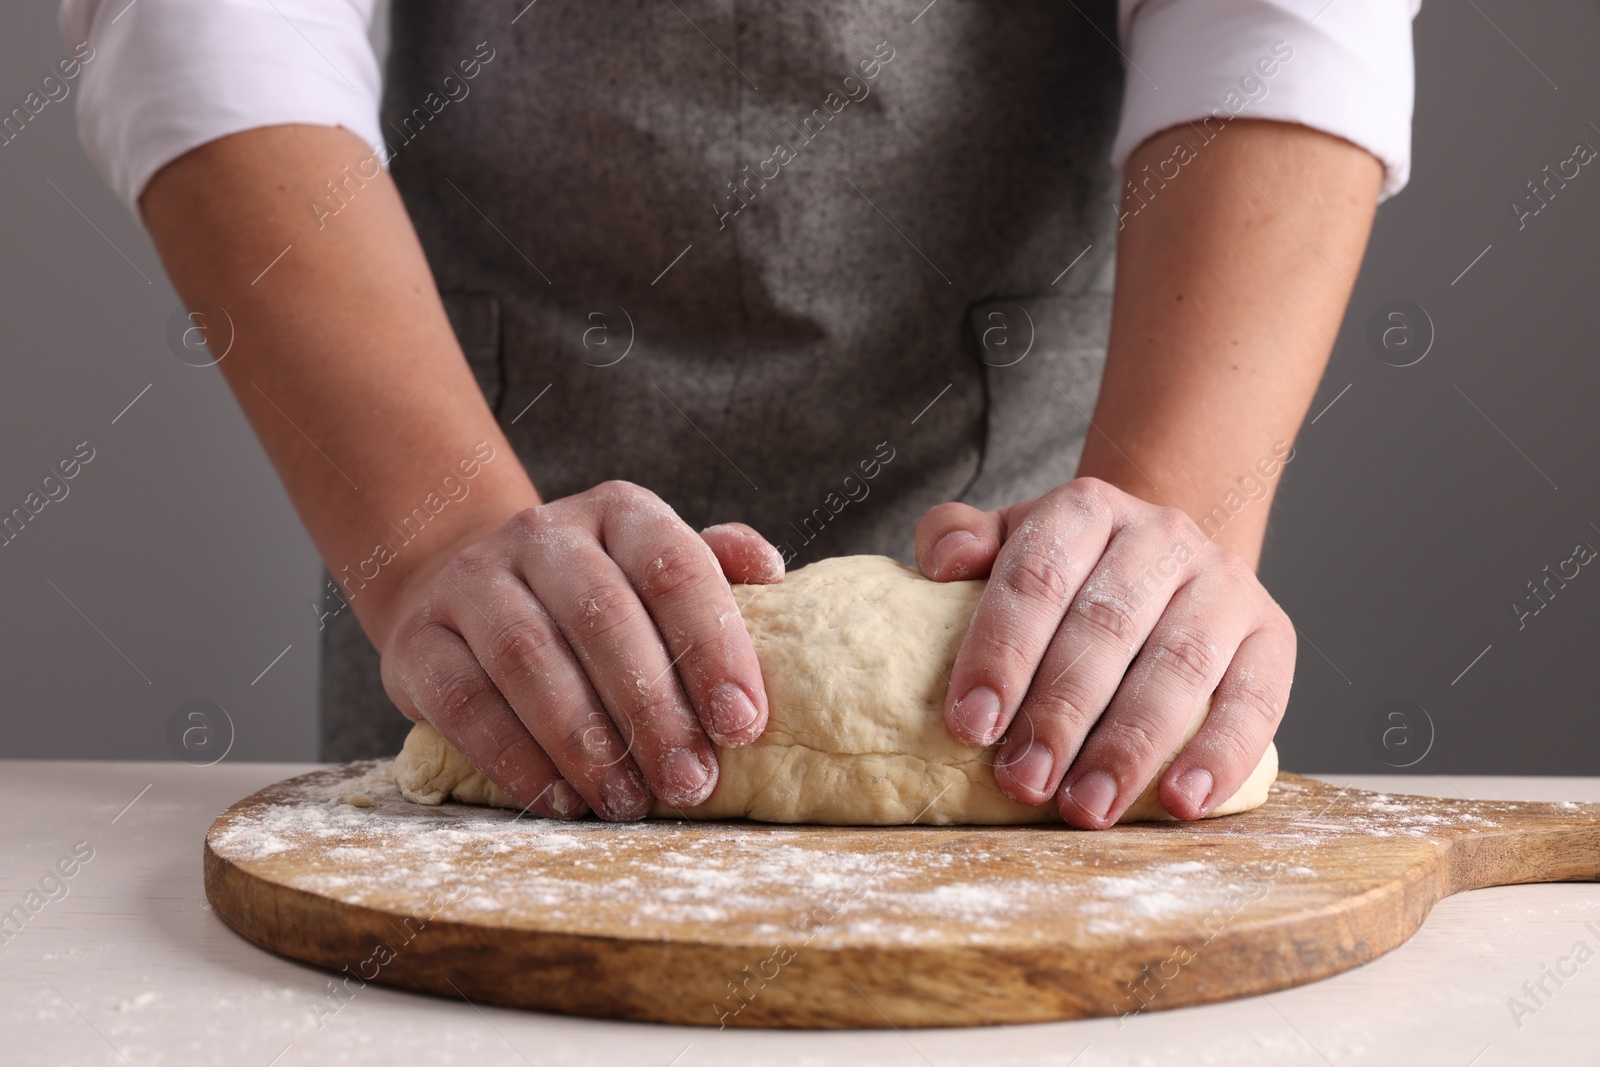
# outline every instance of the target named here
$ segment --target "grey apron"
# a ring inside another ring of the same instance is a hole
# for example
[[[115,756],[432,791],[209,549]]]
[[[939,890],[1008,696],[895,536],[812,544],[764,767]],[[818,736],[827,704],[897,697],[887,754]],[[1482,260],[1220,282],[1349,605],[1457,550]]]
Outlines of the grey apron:
[[[763,532],[795,567],[824,556],[878,552],[909,561],[914,524],[929,506],[955,499],[988,509],[1030,498],[1073,477],[1104,361],[1120,179],[1106,162],[1122,96],[1112,0],[945,0],[896,3],[835,0],[780,5],[723,0],[394,1],[384,115],[394,175],[419,233],[465,354],[520,459],[547,501],[620,478],[651,488],[695,528],[738,519]],[[374,652],[348,610],[326,620],[322,672],[322,759],[347,760],[397,752],[409,725],[385,697]]]

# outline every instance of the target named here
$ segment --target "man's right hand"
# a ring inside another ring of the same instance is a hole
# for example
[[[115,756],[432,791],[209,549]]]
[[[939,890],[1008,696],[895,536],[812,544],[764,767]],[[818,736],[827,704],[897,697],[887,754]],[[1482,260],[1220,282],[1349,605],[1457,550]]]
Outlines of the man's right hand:
[[[575,817],[590,807],[606,819],[640,818],[654,796],[674,807],[700,802],[714,789],[718,769],[708,737],[727,745],[747,744],[765,728],[767,703],[758,663],[727,583],[780,581],[784,566],[775,549],[746,526],[726,525],[696,535],[659,498],[635,486],[615,482],[545,505],[512,452],[458,344],[399,193],[363,139],[342,128],[280,124],[227,135],[185,153],[152,176],[139,204],[169,274],[190,308],[218,307],[229,329],[216,363],[259,436],[329,570],[368,555],[394,515],[407,513],[472,442],[486,442],[509,457],[478,472],[472,490],[349,600],[365,631],[382,653],[384,688],[409,718],[426,719],[504,791],[539,814]],[[331,219],[307,211],[333,179],[374,172]]]
[[[655,799],[685,808],[705,801],[715,787],[719,769],[709,739],[727,747],[749,744],[766,728],[767,701],[759,665],[728,582],[775,582],[784,575],[778,551],[746,525],[726,524],[696,534],[655,494],[626,482],[608,482],[586,492],[518,512],[491,533],[444,558],[419,567],[400,596],[395,622],[381,651],[385,690],[407,717],[426,720],[506,793],[538,815],[575,819],[590,809],[608,821],[641,818]]]

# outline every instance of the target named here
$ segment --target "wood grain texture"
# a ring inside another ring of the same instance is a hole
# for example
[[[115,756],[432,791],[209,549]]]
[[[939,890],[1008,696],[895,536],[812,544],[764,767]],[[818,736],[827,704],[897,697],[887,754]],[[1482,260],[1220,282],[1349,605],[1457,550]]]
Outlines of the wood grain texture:
[[[1600,805],[1447,800],[1347,790],[1285,773],[1258,810],[1206,822],[1129,825],[1092,833],[1060,826],[854,829],[658,821],[621,826],[546,822],[491,808],[409,805],[387,779],[388,760],[322,770],[269,787],[235,804],[212,824],[205,850],[205,889],[217,914],[247,938],[276,952],[330,968],[350,991],[367,980],[480,1001],[575,1014],[716,1026],[803,1027],[963,1026],[1104,1016],[1210,1002],[1298,985],[1356,967],[1405,941],[1444,895],[1517,881],[1600,880]]]

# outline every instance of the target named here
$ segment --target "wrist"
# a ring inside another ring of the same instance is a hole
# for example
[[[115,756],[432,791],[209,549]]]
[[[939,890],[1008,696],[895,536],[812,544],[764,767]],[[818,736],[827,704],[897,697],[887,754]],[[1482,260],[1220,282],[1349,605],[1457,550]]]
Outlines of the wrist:
[[[404,611],[445,565],[467,547],[491,535],[518,512],[543,503],[531,485],[522,478],[522,484],[480,488],[468,499],[444,507],[421,528],[413,522],[386,523],[378,540],[358,563],[330,570],[341,594],[354,610],[369,639],[381,650]]]
[[[1160,462],[1159,457],[1145,455],[1137,468],[1129,458],[1119,454],[1111,458],[1086,455],[1077,472],[1077,477],[1093,477],[1108,483],[1146,503],[1177,508],[1194,520],[1206,540],[1233,551],[1254,569],[1258,567],[1276,487],[1248,475],[1230,480],[1220,476],[1205,476]],[[1151,477],[1161,480],[1158,486]]]

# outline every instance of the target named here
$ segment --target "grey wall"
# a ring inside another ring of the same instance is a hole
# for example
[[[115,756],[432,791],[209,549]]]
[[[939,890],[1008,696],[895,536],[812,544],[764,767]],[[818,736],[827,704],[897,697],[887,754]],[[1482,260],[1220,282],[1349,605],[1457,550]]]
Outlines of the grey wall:
[[[1521,628],[1511,606],[1584,540],[1600,549],[1595,399],[1600,373],[1592,338],[1600,167],[1588,166],[1520,230],[1509,203],[1542,168],[1566,160],[1580,139],[1600,149],[1600,14],[1592,4],[1530,9],[1506,0],[1467,5],[1430,0],[1417,24],[1418,94],[1414,180],[1383,209],[1329,372],[1302,437],[1279,499],[1263,576],[1303,631],[1295,697],[1278,741],[1290,769],[1368,771],[1404,765],[1439,773],[1595,773],[1600,568],[1587,567]],[[8,710],[0,719],[0,756],[169,758],[168,722],[185,701],[208,700],[225,709],[235,735],[229,759],[314,758],[317,558],[216,370],[187,367],[168,350],[165,325],[177,304],[144,233],[100,183],[77,146],[70,101],[50,105],[0,155],[0,316],[8,349],[0,407],[0,513],[20,503],[54,465],[86,440],[96,456],[0,555],[0,673]],[[63,54],[50,4],[9,6],[0,22],[0,110],[10,110]],[[1437,336],[1422,361],[1403,368],[1380,361],[1366,337],[1369,318],[1393,299],[1420,306]]]
[[[1333,358],[1311,413],[1350,390],[1302,434],[1277,509],[1262,576],[1302,631],[1295,695],[1279,742],[1288,767],[1379,771],[1425,755],[1418,772],[1595,774],[1600,771],[1600,566],[1590,564],[1520,629],[1512,602],[1538,606],[1525,585],[1571,557],[1579,540],[1600,550],[1600,430],[1595,248],[1600,232],[1600,160],[1587,166],[1520,229],[1510,203],[1531,180],[1571,157],[1579,140],[1600,150],[1600,9],[1592,4],[1447,3],[1429,0],[1416,24],[1418,87],[1412,184],[1383,208]],[[1365,336],[1372,312],[1394,298],[1425,308],[1437,336],[1423,361],[1402,369],[1379,362]],[[1388,749],[1368,743],[1371,718],[1390,700],[1408,700],[1427,713],[1393,721]]]
[[[78,146],[71,99],[47,105],[0,153],[0,313],[5,349],[4,383],[0,390],[0,512],[10,512],[81,441],[94,448],[94,458],[68,484],[68,496],[46,506],[16,539],[0,548],[0,668],[6,707],[0,718],[0,756],[170,758],[165,729],[174,709],[188,700],[207,699],[225,710],[235,729],[235,759],[305,759],[314,756],[317,650],[308,602],[317,589],[317,557],[217,370],[185,366],[167,346],[167,320],[179,304],[142,229],[102,183]],[[67,51],[54,28],[54,4],[8,4],[0,20],[0,111],[10,112]],[[288,646],[289,652],[257,682],[258,675]]]

